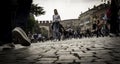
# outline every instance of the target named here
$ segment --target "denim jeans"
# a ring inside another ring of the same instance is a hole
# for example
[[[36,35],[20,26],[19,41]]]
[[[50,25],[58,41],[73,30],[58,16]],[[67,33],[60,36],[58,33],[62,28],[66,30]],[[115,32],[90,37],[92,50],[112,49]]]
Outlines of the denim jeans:
[[[60,31],[59,33],[60,26],[59,22],[53,22],[53,38],[55,39],[59,39],[60,37]]]

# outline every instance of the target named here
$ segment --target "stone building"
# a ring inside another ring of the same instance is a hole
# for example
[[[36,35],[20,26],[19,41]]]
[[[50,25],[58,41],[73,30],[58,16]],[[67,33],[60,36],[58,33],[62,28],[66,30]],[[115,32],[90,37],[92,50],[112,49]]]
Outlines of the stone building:
[[[43,21],[39,21],[38,24],[39,22],[39,27],[42,29],[44,29],[48,32],[44,32],[48,34],[46,35],[48,38],[52,35],[51,31],[51,27],[52,21],[45,20]]]
[[[68,20],[63,20],[60,22],[66,30],[69,26],[70,27],[73,29],[77,29],[78,26],[79,28],[79,21],[81,20],[77,19],[66,19]]]
[[[106,13],[106,12],[110,5],[109,3],[107,4],[103,3],[105,4],[101,4],[97,6],[95,6],[91,9],[90,9],[87,11],[81,14],[80,14],[79,18],[80,22],[78,23],[80,23],[81,31],[83,31],[83,32],[87,29],[92,30],[92,25],[94,21],[99,20],[101,21]]]

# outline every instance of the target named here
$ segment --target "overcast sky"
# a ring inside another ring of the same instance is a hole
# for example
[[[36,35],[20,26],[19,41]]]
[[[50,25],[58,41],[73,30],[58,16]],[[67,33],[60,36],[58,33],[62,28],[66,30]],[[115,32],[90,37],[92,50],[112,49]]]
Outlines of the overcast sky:
[[[101,0],[33,0],[34,5],[35,4],[39,4],[38,5],[43,7],[46,12],[45,15],[42,15],[35,18],[35,19],[40,21],[41,20],[52,20],[53,10],[56,9],[58,10],[59,15],[60,15],[62,20],[70,19],[74,19],[78,18],[79,14],[82,12],[84,12],[88,10],[88,8],[92,8],[94,5],[98,5],[105,2],[101,2]]]

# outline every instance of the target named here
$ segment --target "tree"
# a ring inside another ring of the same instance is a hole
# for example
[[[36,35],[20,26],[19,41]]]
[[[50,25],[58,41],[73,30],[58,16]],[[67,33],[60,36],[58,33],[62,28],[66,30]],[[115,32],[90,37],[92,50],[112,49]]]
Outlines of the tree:
[[[33,32],[33,28],[35,24],[35,19],[33,15],[34,14],[30,14],[28,19],[27,26],[27,32],[30,32],[28,31]]]
[[[38,6],[38,4],[32,4],[31,7],[31,13],[36,16],[42,15],[45,14],[45,10],[44,12],[43,7]]]
[[[43,7],[38,6],[38,4],[32,4],[31,7],[30,13],[27,25],[27,32],[29,32],[29,31],[33,33],[34,32],[38,32],[36,33],[40,32],[40,30],[39,26],[38,21],[35,20],[34,15],[37,16],[46,14],[45,13],[45,12],[43,8]]]
[[[41,33],[42,35],[47,37],[48,35],[48,30],[46,30],[43,26],[41,29]]]

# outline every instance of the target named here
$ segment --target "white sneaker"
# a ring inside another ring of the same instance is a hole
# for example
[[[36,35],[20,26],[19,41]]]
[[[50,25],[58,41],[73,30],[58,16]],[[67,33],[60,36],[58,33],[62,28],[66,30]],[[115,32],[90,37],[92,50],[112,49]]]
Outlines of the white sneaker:
[[[12,32],[14,38],[15,36],[15,39],[18,39],[18,43],[22,45],[23,46],[30,46],[31,45],[31,41],[30,40],[24,31],[25,30],[23,30],[19,27],[16,27]]]

